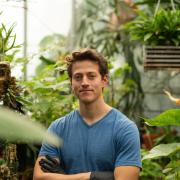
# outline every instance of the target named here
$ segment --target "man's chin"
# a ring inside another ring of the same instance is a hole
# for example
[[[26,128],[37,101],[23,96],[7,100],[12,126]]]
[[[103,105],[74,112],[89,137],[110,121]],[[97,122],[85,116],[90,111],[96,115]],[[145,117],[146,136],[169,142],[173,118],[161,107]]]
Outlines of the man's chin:
[[[94,101],[91,99],[85,98],[81,98],[83,99],[80,99],[80,103],[81,102],[85,104],[90,104]]]

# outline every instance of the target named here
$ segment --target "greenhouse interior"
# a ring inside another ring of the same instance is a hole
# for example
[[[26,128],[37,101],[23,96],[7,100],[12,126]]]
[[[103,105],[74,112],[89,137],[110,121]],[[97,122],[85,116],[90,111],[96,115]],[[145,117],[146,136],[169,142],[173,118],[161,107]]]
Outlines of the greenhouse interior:
[[[118,180],[180,180],[180,0],[0,0],[0,180]]]

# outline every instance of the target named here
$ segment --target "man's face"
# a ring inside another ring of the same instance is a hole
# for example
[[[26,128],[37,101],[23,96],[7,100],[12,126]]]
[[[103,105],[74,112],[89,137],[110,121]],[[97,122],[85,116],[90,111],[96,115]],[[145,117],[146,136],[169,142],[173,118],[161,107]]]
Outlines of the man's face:
[[[102,77],[100,74],[98,65],[95,63],[89,60],[85,60],[83,61],[79,61],[74,63],[72,69],[72,79],[71,84],[72,82],[72,88],[73,92],[80,102],[85,103],[91,103],[101,98],[102,96],[102,88],[103,88],[107,85],[108,81],[108,77],[106,76]]]

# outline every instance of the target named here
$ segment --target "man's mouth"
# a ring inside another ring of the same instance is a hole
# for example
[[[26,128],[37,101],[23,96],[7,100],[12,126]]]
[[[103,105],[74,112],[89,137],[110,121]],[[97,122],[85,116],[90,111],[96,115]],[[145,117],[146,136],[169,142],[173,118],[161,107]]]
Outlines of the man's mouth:
[[[89,92],[93,90],[91,90],[80,90],[80,92]]]

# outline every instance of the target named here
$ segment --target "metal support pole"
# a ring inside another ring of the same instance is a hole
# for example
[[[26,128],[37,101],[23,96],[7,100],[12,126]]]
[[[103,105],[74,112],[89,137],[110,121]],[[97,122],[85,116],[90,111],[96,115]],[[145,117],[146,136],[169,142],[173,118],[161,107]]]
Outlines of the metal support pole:
[[[23,55],[26,60],[25,61],[24,64],[24,80],[28,79],[27,78],[27,61],[26,57],[27,59],[27,0],[24,0],[24,42]]]

